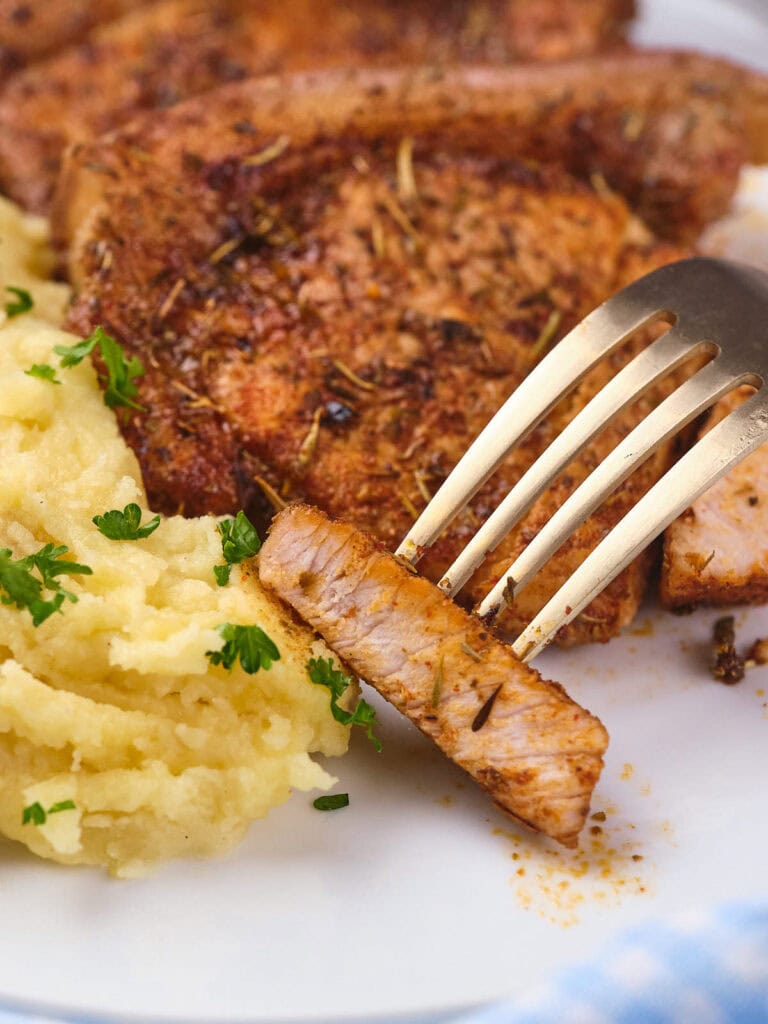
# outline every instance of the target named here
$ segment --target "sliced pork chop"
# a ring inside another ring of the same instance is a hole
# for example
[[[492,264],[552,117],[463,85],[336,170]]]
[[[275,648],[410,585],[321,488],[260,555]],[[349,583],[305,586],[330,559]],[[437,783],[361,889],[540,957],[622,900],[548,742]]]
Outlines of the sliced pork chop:
[[[56,208],[56,231],[71,242],[71,275],[79,291],[69,326],[86,333],[100,323],[146,364],[140,400],[149,410],[124,421],[155,506],[197,512],[264,511],[264,499],[305,499],[368,529],[392,548],[473,438],[554,339],[629,280],[684,252],[653,241],[599,175],[594,186],[573,180],[562,165],[601,171],[645,210],[697,224],[728,201],[745,147],[738,118],[721,95],[699,89],[699,75],[721,66],[674,54],[536,69],[329,73],[239,84],[173,109],[72,154]],[[604,534],[671,463],[668,448],[659,451],[566,546],[499,622],[516,634]],[[619,364],[602,366],[517,451],[430,554],[423,572],[437,579],[477,524],[484,520],[524,469]],[[591,467],[602,459],[644,411],[638,406],[610,428],[548,492],[467,588],[469,601],[481,596]],[[642,595],[648,567],[647,555],[613,583],[559,640],[607,639],[632,619]],[[628,108],[641,120],[639,138],[625,128]]]
[[[569,847],[574,847],[589,810],[591,795],[601,773],[608,737],[602,723],[570,699],[559,685],[543,680],[537,672],[518,661],[510,648],[492,637],[480,621],[460,609],[425,578],[412,574],[371,537],[344,522],[335,522],[315,508],[291,506],[276,518],[259,556],[259,577],[328,641],[339,656],[487,790],[506,812]]]
[[[168,0],[139,8],[91,33],[83,44],[69,47],[15,77],[0,94],[0,188],[27,208],[42,211],[47,207],[64,147],[99,135],[147,109],[162,108],[222,84],[255,75],[308,68],[454,62],[458,60],[505,62],[589,54],[619,41],[635,6],[632,0],[376,0]],[[84,17],[96,18],[95,4],[80,4]],[[102,20],[109,21],[109,4]]]
[[[768,445],[764,445],[732,470],[692,505],[666,532],[661,583],[661,600],[669,608],[689,608],[700,604],[711,605],[746,603],[762,603],[768,601]],[[751,391],[745,387],[720,402],[704,427],[704,433],[736,407]]]

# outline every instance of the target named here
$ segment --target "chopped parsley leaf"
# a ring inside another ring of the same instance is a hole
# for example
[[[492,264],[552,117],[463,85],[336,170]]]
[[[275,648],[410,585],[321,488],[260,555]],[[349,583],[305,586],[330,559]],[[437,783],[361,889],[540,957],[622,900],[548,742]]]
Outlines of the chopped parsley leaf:
[[[257,531],[244,512],[240,510],[234,518],[225,519],[217,525],[222,538],[222,549],[226,564],[214,566],[214,572],[216,580],[219,586],[225,586],[229,581],[232,565],[241,563],[246,558],[254,556],[260,550],[261,544]]]
[[[338,701],[351,682],[351,677],[344,675],[339,668],[334,668],[333,661],[330,657],[309,660],[306,666],[309,677],[313,683],[326,686],[331,692],[331,712],[336,720],[345,725],[358,725],[365,729],[368,738],[380,753],[383,747],[373,732],[373,726],[376,721],[376,713],[373,707],[361,698],[352,713],[338,706]]]
[[[225,586],[229,582],[232,566],[231,564],[224,564],[220,565],[215,565],[213,568],[214,575],[216,579],[218,586]]]
[[[61,366],[65,368],[77,365],[98,346],[100,352],[107,369],[107,376],[100,377],[106,385],[104,395],[105,404],[111,408],[125,406],[144,412],[144,408],[133,400],[138,392],[135,379],[143,375],[145,371],[141,362],[135,357],[126,358],[123,347],[99,325],[88,338],[71,346],[56,345],[53,350],[62,357]]]
[[[78,365],[87,356],[92,352],[98,340],[95,332],[88,338],[83,340],[71,346],[58,345],[54,346],[54,352],[62,357],[60,364],[62,368],[67,368]],[[97,328],[98,332],[102,328]]]
[[[345,807],[350,804],[348,793],[340,793],[338,794],[331,794],[318,797],[313,802],[314,808],[321,811],[331,811]]]
[[[61,605],[63,599],[56,604],[42,601],[42,583],[31,575],[29,563],[22,559],[13,562],[10,549],[0,549],[0,584],[5,592],[2,596],[2,602],[7,605],[14,604],[21,609],[27,607],[32,613],[36,626]],[[46,611],[48,605],[52,606]]]
[[[76,809],[75,802],[71,799],[65,799],[67,800],[60,801],[51,806],[48,810],[49,815],[61,812],[67,810]]]
[[[22,815],[22,826],[30,823],[38,826],[45,824],[48,816],[57,813],[68,810],[76,809],[76,803],[71,799],[67,799],[54,804],[46,811],[40,803],[36,802],[24,808]]]
[[[60,609],[65,599],[77,602],[77,596],[63,588],[56,577],[63,574],[92,575],[91,567],[61,560],[59,556],[68,552],[67,546],[54,547],[50,542],[36,553],[14,561],[10,549],[0,549],[0,592],[0,601],[7,605],[14,605],[20,609],[26,608],[32,616],[34,627],[38,626],[52,614]],[[53,591],[53,598],[46,600],[43,596],[43,588]],[[32,575],[32,569],[37,569],[41,579]]]
[[[23,372],[27,375],[49,381],[54,384],[62,384],[56,377],[56,373],[55,368],[47,364],[34,364],[29,368]]]
[[[45,823],[47,816],[46,812],[43,807],[39,802],[36,802],[24,808],[22,815],[22,826],[31,823],[35,825],[41,825]]]
[[[32,297],[29,292],[24,289],[16,287],[8,286],[5,291],[15,295],[17,299],[7,301],[5,305],[5,312],[8,318],[10,319],[30,311],[34,305]]]
[[[123,348],[110,336],[102,331],[100,341],[101,353],[108,370],[107,386],[105,392],[105,403],[108,407],[125,406],[144,412],[142,406],[133,401],[138,391],[137,386],[132,382],[145,373],[142,363],[134,356],[126,360]]]
[[[234,519],[225,519],[217,525],[222,537],[222,549],[226,562],[230,564],[238,564],[248,557],[255,555],[260,549],[261,543],[255,528],[242,510],[235,515]]]
[[[42,578],[44,586],[50,589],[61,589],[55,577],[64,574],[71,574],[92,575],[92,569],[88,566],[59,559],[61,555],[68,553],[69,549],[63,545],[56,547],[51,543],[47,543],[40,551],[21,560],[29,563],[37,568]],[[72,601],[78,601],[75,596],[63,591],[65,595]]]
[[[226,670],[231,670],[238,658],[245,673],[254,674],[261,668],[269,669],[273,661],[280,660],[280,654],[276,645],[259,626],[246,626],[227,623],[219,626],[218,630],[225,642],[221,650],[205,652],[212,665],[222,665]]]
[[[115,509],[93,517],[92,521],[103,535],[112,540],[134,540],[143,539],[151,535],[160,526],[160,516],[156,515],[144,525],[140,525],[142,511],[136,503],[129,503],[122,511]]]

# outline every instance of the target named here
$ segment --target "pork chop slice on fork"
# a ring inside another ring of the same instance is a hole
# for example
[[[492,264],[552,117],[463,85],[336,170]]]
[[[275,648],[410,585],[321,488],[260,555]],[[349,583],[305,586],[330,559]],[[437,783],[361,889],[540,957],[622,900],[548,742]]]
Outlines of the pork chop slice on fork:
[[[542,679],[538,672],[524,664],[475,617],[465,612],[428,581],[412,572],[369,535],[308,506],[292,505],[276,518],[259,556],[259,578],[321,634],[349,667],[362,676],[486,790],[503,809],[527,825],[569,847],[576,847],[602,767],[609,736],[599,720],[570,699],[559,685]]]

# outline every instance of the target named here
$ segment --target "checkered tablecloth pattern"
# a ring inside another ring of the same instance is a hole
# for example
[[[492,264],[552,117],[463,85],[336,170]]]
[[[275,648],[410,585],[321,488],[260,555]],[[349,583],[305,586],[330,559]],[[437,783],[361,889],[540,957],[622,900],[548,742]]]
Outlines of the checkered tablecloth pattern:
[[[768,1024],[768,901],[761,903],[727,905],[710,911],[698,911],[653,922],[619,935],[592,960],[556,973],[547,984],[516,999],[455,1016],[419,1018],[420,1022],[432,1024]],[[19,1012],[0,1006],[0,1024],[54,1024],[66,1020],[81,1024],[83,1018]],[[390,1024],[413,1024],[404,1018]],[[90,1017],[87,1024],[95,1024],[98,1018]],[[342,1024],[364,1024],[347,1020]]]
[[[711,912],[697,912],[648,925],[621,935],[594,960],[559,973],[550,983],[515,1000],[476,1011],[453,1020],[450,1024],[768,1024],[768,903],[757,905],[730,905]]]

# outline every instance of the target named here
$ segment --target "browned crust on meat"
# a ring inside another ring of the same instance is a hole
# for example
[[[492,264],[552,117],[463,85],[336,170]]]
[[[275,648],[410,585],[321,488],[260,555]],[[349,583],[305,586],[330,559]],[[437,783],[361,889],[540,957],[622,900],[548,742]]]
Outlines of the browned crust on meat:
[[[218,163],[231,178],[238,173],[238,163],[288,131],[293,162],[327,161],[335,140],[358,137],[372,142],[413,134],[444,140],[449,127],[461,149],[564,164],[580,174],[600,174],[636,208],[643,220],[665,235],[695,237],[704,225],[726,212],[747,152],[744,119],[744,89],[754,76],[725,62],[686,53],[652,52],[551,65],[502,69],[469,67],[442,70],[320,72],[250,81],[218,90],[173,110],[139,121],[113,139],[76,147],[66,161],[52,212],[60,240],[74,243],[70,271],[78,281],[78,229],[89,233],[101,199],[159,185],[153,163],[162,167],[162,177],[183,176],[180,187],[201,190],[201,173],[191,175],[185,155],[194,154],[208,173]],[[255,187],[277,170],[285,173],[285,160],[248,171]],[[245,122],[253,125],[255,134],[238,130]]]
[[[46,0],[0,0],[0,81],[26,65],[85,38],[94,27],[140,6],[149,0]]]
[[[144,110],[160,109],[223,84],[256,75],[311,68],[492,61],[549,60],[589,54],[618,41],[635,5],[629,0],[356,0],[258,0],[166,0],[137,10],[90,33],[82,45],[70,47],[14,77],[0,95],[0,187],[28,209],[46,209],[64,147],[114,128]],[[83,32],[93,19],[109,20],[109,4],[103,15],[83,3]]]
[[[768,76],[762,75],[749,75],[744,84],[745,101],[743,110],[750,149],[749,155],[751,163],[760,164],[768,163]]]
[[[624,283],[683,251],[626,238],[637,230],[619,197],[575,183],[561,165],[584,167],[584,152],[610,152],[618,163],[600,166],[606,177],[623,176],[627,189],[646,210],[656,201],[641,182],[661,173],[661,148],[670,165],[660,199],[694,219],[724,202],[735,184],[741,153],[739,128],[721,97],[700,93],[697,76],[721,65],[678,54],[535,69],[323,73],[238,85],[144,121],[72,155],[55,213],[59,238],[71,236],[71,272],[81,291],[69,324],[84,333],[100,322],[146,364],[141,396],[150,412],[126,420],[124,433],[139,455],[151,500],[166,510],[230,512],[242,506],[259,513],[260,480],[287,498],[301,498],[354,519],[393,547],[406,532],[414,513],[535,360],[537,339],[556,308],[559,335]],[[622,489],[606,510],[589,521],[499,623],[513,633],[670,462],[666,447]],[[634,413],[621,419],[540,502],[467,589],[476,600],[582,476],[626,431]],[[647,574],[647,559],[628,570],[559,640],[607,639],[634,617]],[[603,381],[608,367],[586,380],[564,411],[535,433],[500,476],[480,493],[473,506],[474,523],[483,520],[557,427],[563,425]],[[403,137],[410,136],[421,198],[399,198],[394,172]],[[468,536],[469,516],[438,544],[423,566],[436,579]],[[370,380],[362,387],[343,378],[338,362]],[[627,138],[627,103],[640,119]],[[605,93],[615,93],[614,118],[605,113]],[[553,161],[546,169],[530,160],[535,155]],[[376,223],[387,249],[377,252]],[[678,131],[679,152],[665,140]]]
[[[493,638],[479,619],[467,614],[424,578],[411,573],[371,537],[308,506],[293,505],[276,517],[259,558],[260,578],[322,634],[341,657],[491,794],[502,808],[530,826],[573,848],[586,818],[593,789],[599,779],[608,738],[601,723],[569,698],[560,686],[543,680],[537,672],[517,660],[511,649]]]
[[[663,583],[660,593],[662,604],[671,610],[683,613],[692,611],[699,607],[716,607],[738,605],[760,605],[768,603],[768,578],[762,575],[756,576],[747,580],[707,579],[700,581],[688,576],[683,580],[677,580],[667,557],[662,560],[662,577]]]
[[[506,4],[506,16],[503,21],[507,36],[515,47],[510,57],[520,60],[558,60],[591,54],[622,44],[629,24],[637,12],[637,0],[601,0],[589,3],[578,0],[567,2],[560,0],[518,0]],[[480,8],[483,26],[487,26],[489,43],[498,32],[498,26],[489,8]],[[499,59],[498,52],[495,57],[491,46],[486,46],[485,59]],[[477,55],[463,54],[460,59],[478,59]]]

